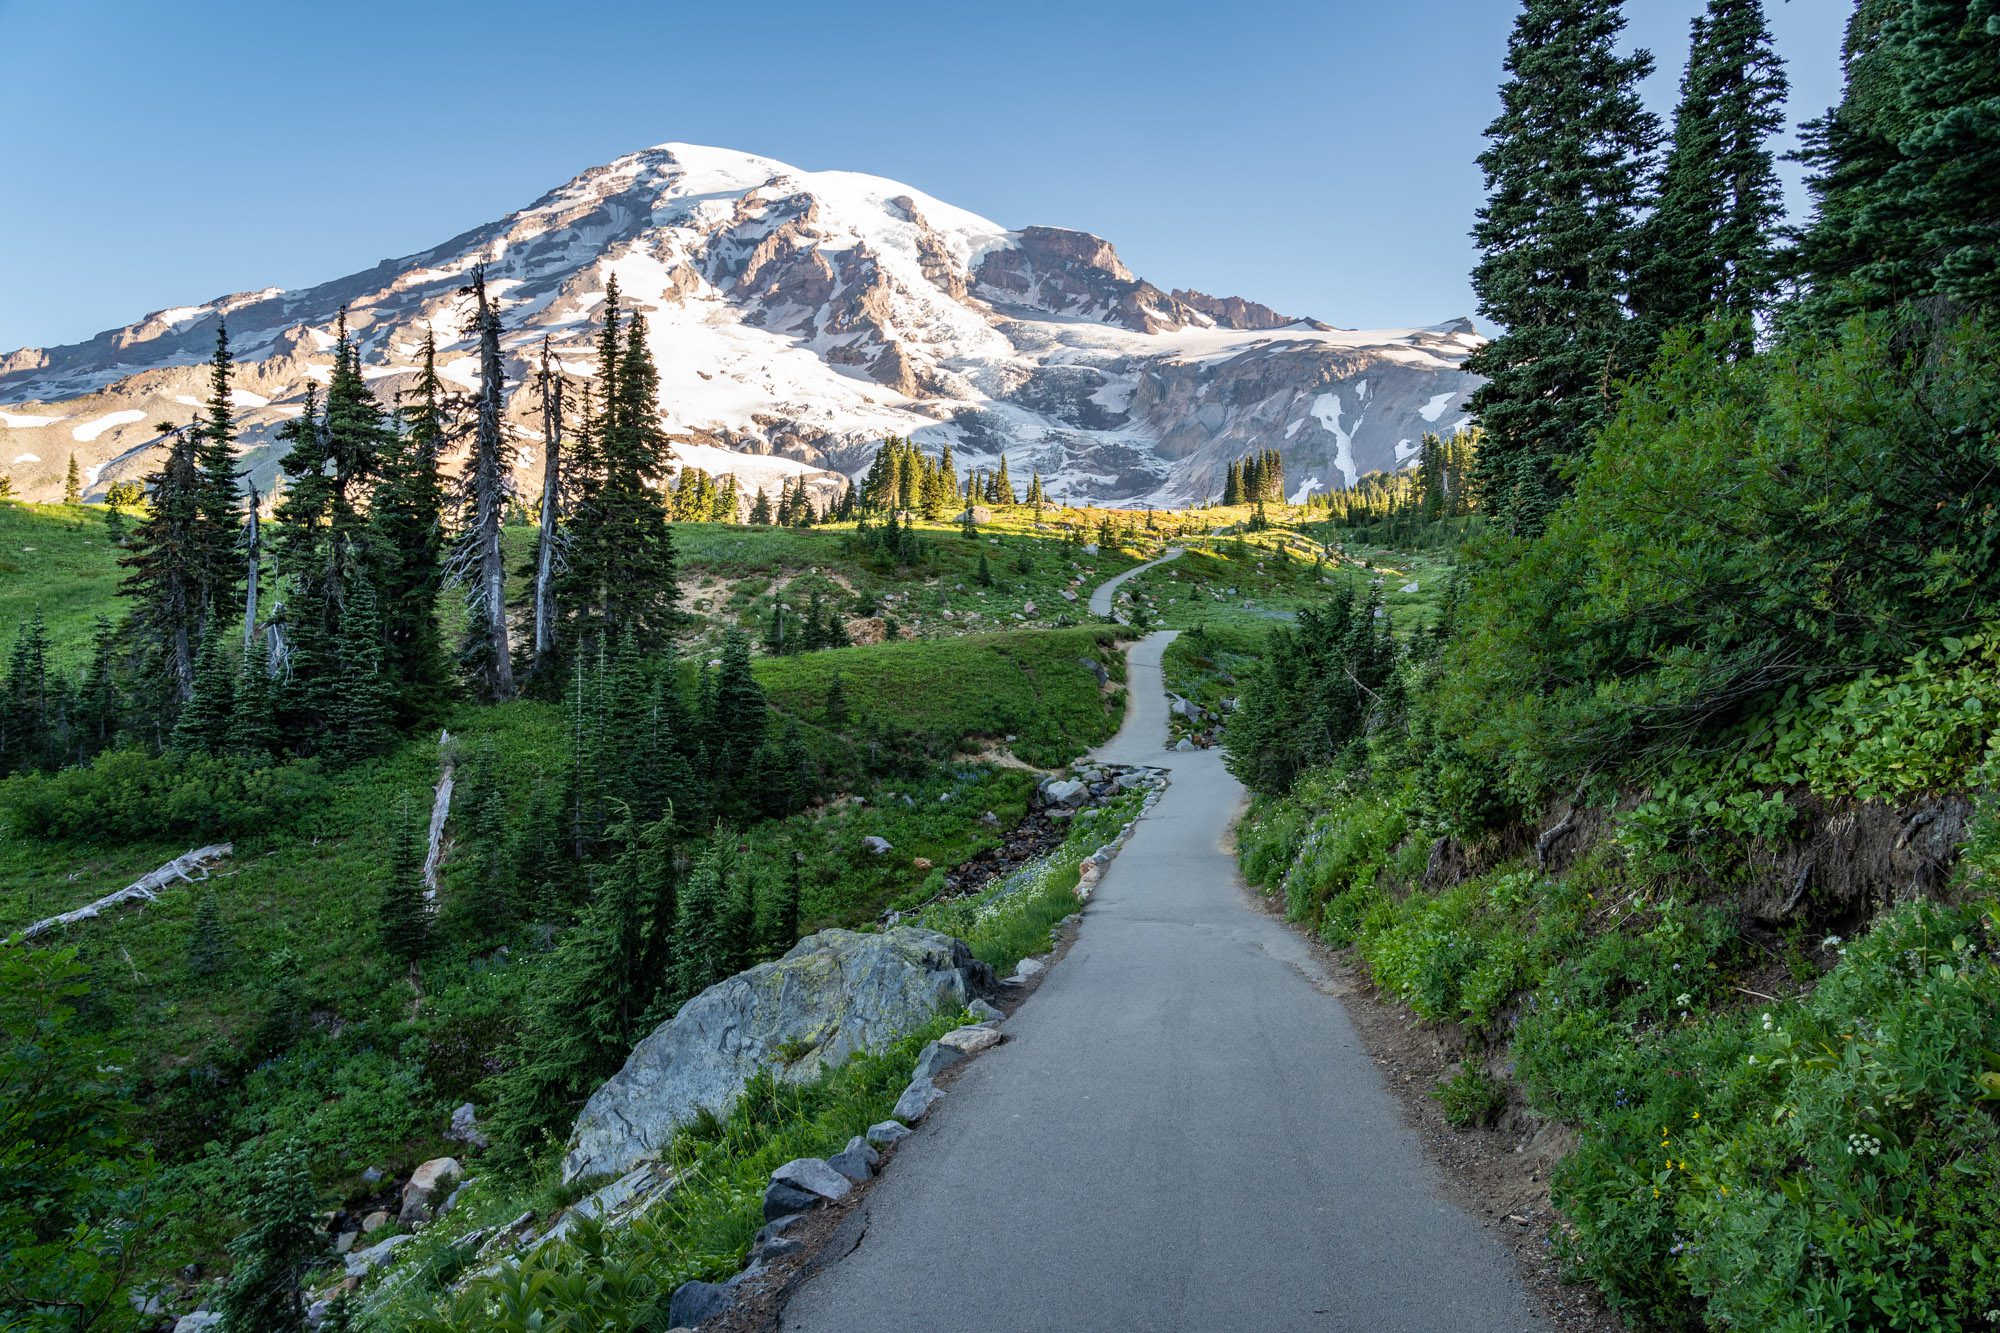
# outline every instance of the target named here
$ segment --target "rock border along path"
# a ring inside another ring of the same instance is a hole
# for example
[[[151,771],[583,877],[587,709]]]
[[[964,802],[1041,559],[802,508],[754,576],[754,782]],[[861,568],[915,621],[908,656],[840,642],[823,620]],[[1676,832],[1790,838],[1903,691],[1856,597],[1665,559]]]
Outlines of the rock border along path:
[[[1175,634],[1165,631],[1133,646],[1127,722],[1095,759],[1169,769],[1170,784],[1102,878],[1072,949],[1007,1024],[1009,1040],[973,1061],[861,1203],[860,1241],[800,1285],[780,1323],[803,1333],[907,1333],[1004,1328],[1040,1331],[1342,1330],[1504,1333],[1543,1329],[1503,1247],[1440,1191],[1440,1182],[1305,941],[1250,903],[1236,870],[1229,833],[1245,796],[1216,751],[1168,752],[1161,656]],[[1099,588],[1090,605],[1108,607],[1112,590],[1138,568]]]

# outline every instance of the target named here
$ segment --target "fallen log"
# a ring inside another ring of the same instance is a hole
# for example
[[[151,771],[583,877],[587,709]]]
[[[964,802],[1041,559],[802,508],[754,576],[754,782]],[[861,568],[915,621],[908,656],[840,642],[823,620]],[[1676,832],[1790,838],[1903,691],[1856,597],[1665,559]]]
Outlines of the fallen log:
[[[428,830],[427,850],[422,872],[425,887],[424,896],[427,901],[435,900],[438,888],[438,876],[446,848],[444,838],[454,785],[454,748],[447,729],[440,734],[441,776],[436,786]]]
[[[154,901],[161,890],[176,882],[190,882],[208,877],[208,869],[213,863],[231,855],[234,844],[224,843],[195,849],[162,865],[125,888],[72,911],[38,921],[11,938],[10,942],[25,942],[57,927],[95,918],[107,909],[135,901]]]

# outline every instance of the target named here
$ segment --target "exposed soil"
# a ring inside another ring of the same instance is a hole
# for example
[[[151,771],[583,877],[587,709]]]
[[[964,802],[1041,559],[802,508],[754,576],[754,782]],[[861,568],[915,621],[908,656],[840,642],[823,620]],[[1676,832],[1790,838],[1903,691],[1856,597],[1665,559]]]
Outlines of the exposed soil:
[[[1404,1123],[1419,1137],[1427,1154],[1442,1170],[1446,1194],[1493,1232],[1514,1257],[1522,1282],[1557,1333],[1625,1333],[1626,1327],[1593,1288],[1564,1281],[1549,1237],[1562,1221],[1550,1203],[1549,1171],[1571,1146],[1573,1136],[1564,1126],[1539,1118],[1522,1104],[1518,1090],[1509,1086],[1509,1102],[1491,1128],[1456,1129],[1447,1122],[1429,1090],[1457,1071],[1465,1050],[1456,1031],[1424,1023],[1405,1006],[1379,991],[1345,951],[1334,951],[1302,930],[1296,932],[1306,939],[1390,1090],[1396,1096]],[[1279,901],[1246,888],[1245,896],[1263,911],[1283,919]]]

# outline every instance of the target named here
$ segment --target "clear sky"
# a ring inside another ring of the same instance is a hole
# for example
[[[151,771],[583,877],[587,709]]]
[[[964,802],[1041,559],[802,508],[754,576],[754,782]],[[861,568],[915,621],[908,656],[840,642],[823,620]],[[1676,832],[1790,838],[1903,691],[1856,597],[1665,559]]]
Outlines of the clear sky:
[[[1014,228],[1035,223],[1083,228],[1111,239],[1132,269],[1160,285],[1239,295],[1350,327],[1413,325],[1471,313],[1469,230],[1482,188],[1474,158],[1495,108],[1511,0],[1263,0],[1257,3],[1115,0],[829,4],[788,0],[282,3],[212,0],[0,0],[0,349],[75,341],[158,309],[270,285],[302,287],[425,248],[518,207],[591,165],[660,141],[681,140],[759,152],[803,167],[884,174]],[[1850,0],[1766,0],[1793,79],[1792,120],[1816,115],[1838,95],[1838,43]],[[1648,94],[1663,114],[1670,110],[1691,18],[1704,0],[1627,0],[1631,38],[1661,60]]]

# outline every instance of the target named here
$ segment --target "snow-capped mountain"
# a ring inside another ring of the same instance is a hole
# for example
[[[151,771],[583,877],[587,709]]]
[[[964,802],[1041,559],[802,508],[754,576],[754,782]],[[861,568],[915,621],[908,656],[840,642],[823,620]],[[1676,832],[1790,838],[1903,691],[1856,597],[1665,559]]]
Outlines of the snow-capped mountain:
[[[266,491],[277,460],[268,432],[300,409],[307,383],[329,378],[333,322],[344,305],[370,377],[386,400],[408,385],[424,329],[436,330],[444,375],[470,388],[476,371],[460,291],[473,264],[484,262],[505,318],[510,417],[520,438],[523,484],[538,474],[539,417],[520,386],[545,335],[573,375],[595,373],[592,332],[608,278],[616,275],[626,306],[644,312],[661,374],[661,415],[683,461],[775,490],[780,478],[806,473],[825,489],[864,469],[883,436],[908,434],[930,449],[949,439],[963,466],[1006,455],[1017,479],[1039,467],[1057,498],[1182,504],[1218,494],[1227,462],[1264,446],[1280,449],[1297,494],[1349,484],[1362,473],[1407,463],[1424,431],[1451,429],[1477,381],[1461,364],[1480,341],[1465,319],[1427,328],[1358,332],[1279,314],[1252,301],[1156,287],[1127,271],[1109,243],[1085,233],[1033,225],[1015,232],[888,179],[846,172],[808,172],[750,154],[672,142],[591,169],[519,211],[424,252],[298,292],[269,289],[163,311],[78,344],[0,355],[0,467],[29,498],[55,498],[72,452],[86,471],[89,495],[157,466],[157,422],[186,420],[198,404],[218,314],[225,314],[239,365],[235,382],[248,472]]]

